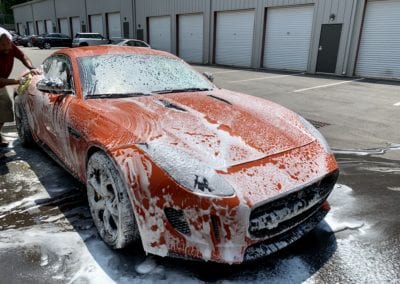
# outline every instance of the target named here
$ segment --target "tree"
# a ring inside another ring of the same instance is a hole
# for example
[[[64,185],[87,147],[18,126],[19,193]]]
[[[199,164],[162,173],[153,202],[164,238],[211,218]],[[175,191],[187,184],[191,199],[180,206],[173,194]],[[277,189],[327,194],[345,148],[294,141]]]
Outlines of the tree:
[[[11,8],[12,6],[24,3],[31,1],[32,0],[0,0],[0,5],[1,13],[8,14],[12,14],[12,10]]]

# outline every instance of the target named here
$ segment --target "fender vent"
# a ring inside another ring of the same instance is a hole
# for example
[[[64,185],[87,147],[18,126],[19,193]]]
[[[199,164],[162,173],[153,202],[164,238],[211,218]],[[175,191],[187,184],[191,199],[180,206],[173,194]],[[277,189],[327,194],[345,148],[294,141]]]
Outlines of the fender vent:
[[[170,102],[166,100],[159,100],[159,101],[164,107],[177,110],[179,111],[186,112],[187,110]]]
[[[207,95],[210,97],[223,102],[229,105],[232,105],[232,103],[225,99],[212,95]]]
[[[165,208],[164,211],[167,218],[171,225],[179,232],[185,235],[190,235],[191,232],[187,222],[186,221],[184,214],[182,210],[178,210],[171,208]]]

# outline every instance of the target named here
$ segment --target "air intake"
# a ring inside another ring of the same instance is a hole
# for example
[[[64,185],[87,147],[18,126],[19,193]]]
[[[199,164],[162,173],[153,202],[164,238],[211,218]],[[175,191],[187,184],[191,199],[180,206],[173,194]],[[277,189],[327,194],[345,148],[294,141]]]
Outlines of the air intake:
[[[190,235],[191,232],[187,222],[186,221],[184,214],[182,210],[177,210],[173,208],[165,208],[164,211],[167,218],[171,225],[179,232],[185,235]]]

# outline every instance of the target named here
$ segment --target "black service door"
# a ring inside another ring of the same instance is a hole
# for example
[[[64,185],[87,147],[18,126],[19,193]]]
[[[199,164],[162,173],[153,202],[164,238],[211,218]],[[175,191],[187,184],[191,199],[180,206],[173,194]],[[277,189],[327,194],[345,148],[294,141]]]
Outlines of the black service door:
[[[340,41],[341,36],[342,24],[323,24],[321,31],[319,49],[318,54],[316,71],[326,73],[335,73]]]

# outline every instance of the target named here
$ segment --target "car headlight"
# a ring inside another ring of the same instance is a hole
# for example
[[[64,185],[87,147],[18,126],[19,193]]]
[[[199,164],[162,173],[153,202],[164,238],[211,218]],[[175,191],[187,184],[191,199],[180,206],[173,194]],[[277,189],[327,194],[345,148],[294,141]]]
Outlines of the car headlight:
[[[137,145],[146,153],[147,153],[158,166],[165,171],[179,184],[191,191],[200,194],[212,196],[233,196],[235,192],[230,184],[213,169],[190,155],[174,147],[155,141]]]
[[[317,139],[320,143],[326,152],[332,154],[332,151],[326,140],[322,134],[307,120],[301,116],[299,116],[301,121],[303,125],[311,135]]]

